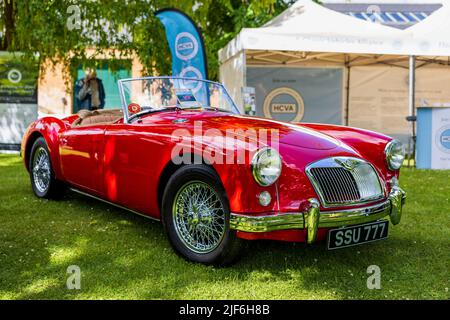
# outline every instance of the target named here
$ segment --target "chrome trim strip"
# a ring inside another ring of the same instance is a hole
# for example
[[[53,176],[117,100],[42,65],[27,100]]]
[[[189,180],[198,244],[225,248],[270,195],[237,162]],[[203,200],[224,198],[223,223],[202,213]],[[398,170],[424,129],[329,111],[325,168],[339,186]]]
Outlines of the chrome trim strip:
[[[74,188],[69,188],[69,190],[70,190],[77,193],[100,201],[116,207],[133,213],[142,217],[147,218],[154,221],[160,221],[159,219],[143,214],[133,210],[120,205],[114,203],[96,196],[92,195]]]
[[[391,210],[391,204],[389,200],[379,204],[362,208],[339,211],[329,212],[321,212],[321,220],[320,227],[328,228],[331,227],[338,227],[369,222],[375,221],[383,218],[390,214]]]
[[[400,223],[402,208],[406,198],[405,192],[401,189],[397,187],[391,191],[387,200],[378,204],[361,208],[336,211],[320,211],[320,206],[317,199],[309,199],[309,208],[302,212],[284,213],[260,216],[244,215],[235,213],[231,213],[230,222],[230,228],[235,230],[247,232],[267,232],[280,230],[299,229],[307,229],[307,242],[311,243],[315,241],[317,234],[318,228],[335,228],[371,222],[383,219],[389,216],[391,221],[394,225]]]
[[[304,218],[302,213],[287,213],[283,214],[258,216],[243,215],[239,214],[231,213],[230,220],[230,229],[232,229],[247,232],[267,232],[280,230],[297,229],[304,229]]]
[[[279,193],[278,182],[276,182],[275,185],[276,194],[277,204],[277,209],[279,213],[281,209],[280,208],[280,198]]]
[[[122,80],[119,80],[118,83],[118,87],[121,101],[122,107],[123,117],[124,115],[124,121],[123,119],[124,124],[129,124],[129,120],[128,113],[126,109],[127,105],[126,106],[125,96],[123,88]]]

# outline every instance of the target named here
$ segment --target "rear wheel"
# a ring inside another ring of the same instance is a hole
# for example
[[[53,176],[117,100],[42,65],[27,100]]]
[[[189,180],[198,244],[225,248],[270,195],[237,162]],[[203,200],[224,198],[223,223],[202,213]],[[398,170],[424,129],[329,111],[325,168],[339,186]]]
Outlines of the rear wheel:
[[[45,140],[41,137],[34,142],[30,155],[29,164],[29,170],[32,188],[35,195],[40,198],[55,199],[59,199],[64,195],[65,185],[61,182],[55,179],[55,177],[51,162],[49,151]]]
[[[226,194],[215,171],[205,165],[190,165],[180,168],[170,179],[165,190],[162,207],[162,220],[171,244],[178,253],[189,260],[206,264],[225,265],[232,263],[235,259],[239,251],[240,241],[236,236],[235,231],[229,228],[230,211]]]

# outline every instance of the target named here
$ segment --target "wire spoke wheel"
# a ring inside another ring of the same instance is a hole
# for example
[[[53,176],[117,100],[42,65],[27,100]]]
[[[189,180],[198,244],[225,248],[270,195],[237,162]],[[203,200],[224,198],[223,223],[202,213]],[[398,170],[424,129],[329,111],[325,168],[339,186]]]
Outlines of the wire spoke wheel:
[[[180,188],[175,197],[173,205],[172,214],[173,221],[177,235],[184,245],[194,252],[200,254],[206,254],[211,252],[219,246],[225,234],[225,228],[226,224],[224,207],[217,192],[207,183],[200,181],[191,181]]]
[[[48,152],[43,147],[39,147],[34,154],[32,161],[32,169],[33,181],[36,188],[39,192],[44,193],[49,189],[51,179],[51,175],[50,160]]]

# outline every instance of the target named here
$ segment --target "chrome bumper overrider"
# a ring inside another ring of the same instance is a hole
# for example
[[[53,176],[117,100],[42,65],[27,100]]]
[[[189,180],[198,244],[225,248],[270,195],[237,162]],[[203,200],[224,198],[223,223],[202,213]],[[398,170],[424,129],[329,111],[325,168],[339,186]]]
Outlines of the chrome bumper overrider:
[[[318,200],[313,198],[309,200],[308,209],[303,212],[260,216],[256,216],[236,214],[231,213],[230,224],[231,229],[247,232],[267,232],[280,230],[297,229],[307,229],[307,243],[313,243],[316,239],[318,228],[333,228],[370,222],[379,220],[388,216],[394,225],[398,224],[401,220],[402,208],[407,194],[400,188],[394,187],[385,202],[375,205],[355,209],[336,211],[331,211],[321,212]]]

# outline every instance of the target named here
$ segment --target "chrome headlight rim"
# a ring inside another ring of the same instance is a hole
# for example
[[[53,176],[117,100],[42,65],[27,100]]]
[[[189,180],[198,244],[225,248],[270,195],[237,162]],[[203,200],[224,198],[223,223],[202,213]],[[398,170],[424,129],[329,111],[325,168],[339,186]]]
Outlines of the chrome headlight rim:
[[[386,145],[384,153],[385,155],[386,163],[389,169],[393,171],[397,171],[401,169],[403,162],[405,158],[405,153],[403,145],[399,140],[395,139],[393,139]],[[400,154],[394,154],[393,152],[393,148],[398,147],[399,145],[402,150],[402,154],[401,155],[402,159],[399,164],[394,164],[393,161],[393,157]]]
[[[281,175],[282,167],[282,159],[278,151],[275,149],[271,147],[263,147],[258,150],[254,155],[251,162],[251,169],[253,177],[257,184],[261,186],[266,187],[273,185],[278,180]],[[261,158],[262,154],[269,152],[270,152],[277,156],[279,160],[279,172],[276,178],[275,177],[272,181],[264,182],[258,171],[258,163]]]

